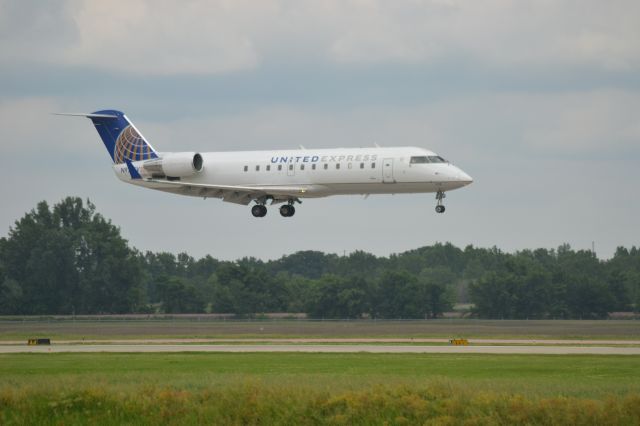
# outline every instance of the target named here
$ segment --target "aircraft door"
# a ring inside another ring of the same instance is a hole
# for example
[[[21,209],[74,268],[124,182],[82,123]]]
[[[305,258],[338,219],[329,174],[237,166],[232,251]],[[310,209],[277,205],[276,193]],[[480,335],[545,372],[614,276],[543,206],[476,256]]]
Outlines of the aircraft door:
[[[383,183],[394,183],[395,181],[393,175],[393,158],[386,158],[384,159],[383,160]]]

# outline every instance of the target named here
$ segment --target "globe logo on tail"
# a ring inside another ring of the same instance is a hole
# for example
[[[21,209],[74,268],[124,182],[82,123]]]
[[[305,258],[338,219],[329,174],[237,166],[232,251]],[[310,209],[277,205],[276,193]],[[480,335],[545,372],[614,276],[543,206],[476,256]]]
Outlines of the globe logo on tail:
[[[153,152],[151,148],[131,125],[129,125],[123,129],[116,141],[114,152],[114,162],[117,164],[121,164],[127,161],[135,161],[146,160],[154,157]]]

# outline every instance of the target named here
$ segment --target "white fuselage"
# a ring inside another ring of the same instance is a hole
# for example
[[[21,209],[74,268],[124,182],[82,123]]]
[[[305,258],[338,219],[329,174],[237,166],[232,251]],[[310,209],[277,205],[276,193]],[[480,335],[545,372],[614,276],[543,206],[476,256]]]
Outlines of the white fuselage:
[[[91,120],[114,164],[113,169],[120,180],[143,187],[183,195],[221,199],[226,202],[247,205],[253,202],[251,212],[254,217],[264,217],[267,213],[267,204],[283,203],[279,210],[282,217],[292,217],[295,213],[295,204],[301,202],[300,198],[314,198],[345,194],[357,194],[436,193],[436,213],[442,213],[446,210],[442,202],[446,192],[473,183],[472,177],[433,152],[422,148],[412,147],[382,148],[378,147],[364,148],[308,149],[290,150],[198,153],[194,152],[161,153],[154,149],[122,111],[106,109],[91,113],[61,113],[61,115],[82,116]]]
[[[156,182],[132,179],[125,165],[115,165],[114,169],[120,180],[158,190],[201,197],[216,196],[198,185],[214,185],[271,188],[300,188],[295,197],[321,197],[343,194],[378,194],[443,192],[459,188],[472,183],[472,178],[457,167],[447,162],[412,163],[412,158],[426,156],[430,158],[437,157],[435,153],[425,149],[414,147],[376,148],[347,148],[335,149],[227,152],[202,153],[203,171],[179,180],[183,185],[179,187]],[[196,186],[190,191],[184,191],[189,184]]]

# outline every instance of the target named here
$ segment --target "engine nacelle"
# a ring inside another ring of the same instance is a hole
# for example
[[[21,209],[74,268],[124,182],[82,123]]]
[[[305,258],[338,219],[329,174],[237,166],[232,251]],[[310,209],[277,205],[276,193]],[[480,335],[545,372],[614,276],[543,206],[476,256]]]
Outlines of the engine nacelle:
[[[203,159],[200,153],[186,152],[180,153],[171,153],[165,154],[160,158],[149,160],[143,163],[142,167],[144,175],[149,175],[155,177],[187,177],[195,175],[203,170]]]

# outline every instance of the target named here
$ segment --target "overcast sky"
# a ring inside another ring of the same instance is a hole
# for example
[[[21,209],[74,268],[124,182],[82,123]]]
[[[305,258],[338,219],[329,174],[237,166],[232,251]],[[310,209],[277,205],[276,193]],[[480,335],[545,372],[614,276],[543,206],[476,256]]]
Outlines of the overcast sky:
[[[515,250],[568,244],[588,250],[594,240],[599,257],[610,257],[617,246],[640,245],[640,4],[637,0],[335,1],[270,0],[176,1],[0,0],[0,235],[6,235],[16,219],[43,199],[53,204],[69,194],[91,199],[105,216],[112,219],[132,245],[142,250],[181,252],[230,260],[246,256],[269,259],[307,249],[341,253],[360,249],[382,256],[440,242]],[[162,151],[198,151],[306,148],[414,145],[432,149],[473,176],[475,184],[447,194],[445,215],[434,213],[434,194],[359,197],[346,196],[304,201],[293,218],[283,218],[272,208],[265,219],[253,219],[248,207],[145,190],[118,182],[111,169],[110,159],[89,119],[51,116],[51,112],[88,112],[107,108],[122,109],[155,147]]]

